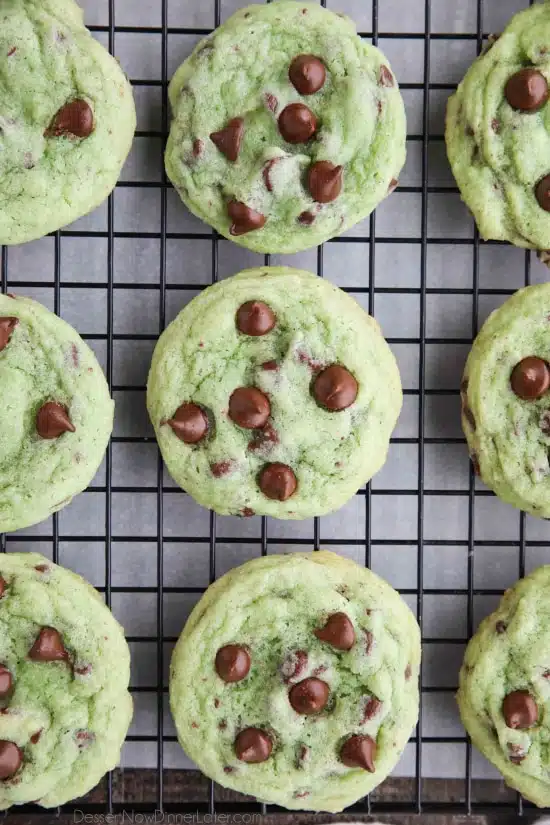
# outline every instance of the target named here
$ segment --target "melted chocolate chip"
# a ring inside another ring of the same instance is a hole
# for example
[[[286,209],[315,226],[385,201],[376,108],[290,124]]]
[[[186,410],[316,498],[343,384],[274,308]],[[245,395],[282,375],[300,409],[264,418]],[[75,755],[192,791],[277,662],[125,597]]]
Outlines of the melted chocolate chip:
[[[278,371],[279,367],[277,361],[273,360],[265,362],[261,364],[261,366],[263,370],[268,371]]]
[[[533,726],[537,722],[539,713],[537,703],[527,690],[518,690],[510,693],[505,697],[502,707],[502,711],[507,727],[514,729],[527,729]]]
[[[173,417],[166,422],[181,441],[188,444],[194,444],[200,442],[206,435],[208,431],[208,419],[205,413],[198,405],[191,402],[184,402],[176,411]]]
[[[382,707],[382,702],[376,697],[372,696],[367,699],[365,705],[362,721],[362,725],[373,719],[378,713]]]
[[[250,656],[245,647],[231,644],[220,648],[217,652],[215,660],[215,668],[217,673],[224,682],[231,683],[238,682],[245,678],[250,670],[251,662]]]
[[[68,137],[85,138],[89,137],[94,130],[94,118],[92,110],[89,104],[84,100],[80,99],[76,99],[63,106],[57,113],[45,133],[46,137],[57,137],[64,136]]]
[[[10,341],[12,333],[19,322],[19,319],[15,317],[0,317],[0,352],[2,352],[7,346]]]
[[[294,710],[298,713],[304,715],[309,715],[318,713],[323,710],[328,701],[330,693],[329,685],[325,682],[317,678],[312,677],[303,680],[292,687],[289,693],[289,701]]]
[[[320,405],[333,412],[341,411],[349,407],[355,402],[358,391],[358,383],[352,374],[345,368],[337,364],[328,367],[318,374],[313,383],[312,389],[314,397]]]
[[[236,756],[241,761],[254,764],[264,762],[270,757],[273,745],[271,740],[267,733],[260,729],[256,728],[247,728],[240,732],[237,737],[234,744]]]
[[[311,226],[314,222],[316,218],[315,214],[309,211],[303,211],[298,217],[298,222],[305,226]]]
[[[542,108],[548,100],[549,94],[548,84],[543,74],[539,71],[533,68],[524,68],[511,76],[508,80],[505,87],[505,95],[507,100],[511,107],[517,110],[525,112],[535,112]]]
[[[379,76],[379,85],[386,87],[393,87],[395,84],[394,78],[390,70],[386,65],[382,65],[380,69]]]
[[[406,667],[405,672],[405,680],[408,681],[410,680],[412,673],[412,669],[410,664],[409,663]]]
[[[269,418],[271,410],[269,400],[266,395],[255,387],[241,387],[234,390],[229,401],[229,416],[234,423],[243,428],[248,429],[258,429],[264,427]]]
[[[545,175],[537,184],[535,188],[535,195],[540,207],[546,212],[550,212],[550,175]]]
[[[550,369],[547,363],[542,359],[535,356],[528,356],[521,361],[515,366],[511,376],[511,387],[515,394],[521,399],[530,401],[539,399],[547,392],[550,387]]]
[[[319,203],[328,203],[337,199],[340,194],[342,189],[343,167],[335,165],[329,161],[318,161],[311,165],[308,172],[307,182],[308,190],[315,201]]]
[[[285,683],[289,683],[295,681],[299,677],[306,667],[308,662],[308,656],[306,651],[302,650],[297,650],[290,653],[288,657],[284,660],[281,666],[281,672]]]
[[[263,178],[266,188],[269,192],[273,192],[273,184],[271,178],[271,171],[276,164],[280,162],[281,158],[277,157],[270,160],[265,164],[262,172]]]
[[[265,496],[273,500],[284,501],[288,500],[296,491],[298,485],[296,477],[292,469],[288,466],[284,464],[276,462],[265,466],[259,476],[258,482],[260,489]]]
[[[234,162],[238,159],[244,132],[244,122],[243,118],[238,117],[229,121],[227,125],[222,129],[210,134],[210,138],[219,150],[229,161]]]
[[[7,586],[7,582],[5,580],[1,575],[0,578],[0,600],[3,596]]]
[[[234,236],[239,236],[262,228],[266,222],[266,217],[260,213],[252,209],[242,202],[233,200],[228,203],[228,214],[233,223],[230,228],[230,234]]]
[[[353,625],[348,616],[342,612],[338,612],[329,616],[323,628],[315,629],[314,632],[318,639],[326,642],[336,649],[347,651],[351,649],[355,642],[355,633]]]
[[[193,142],[193,156],[197,158],[201,156],[203,151],[204,147],[203,141],[197,138]]]
[[[43,662],[62,661],[68,659],[68,653],[64,646],[62,638],[60,634],[56,629],[49,627],[43,627],[40,631],[38,636],[28,654],[30,659]]]
[[[293,144],[297,144],[306,143],[315,133],[317,129],[317,119],[313,112],[306,106],[301,103],[292,103],[285,107],[281,113],[278,120],[278,124],[281,135],[286,142]]]
[[[312,95],[321,89],[325,83],[326,77],[326,70],[322,61],[314,55],[308,54],[301,54],[293,59],[289,69],[289,78],[291,83],[301,95],[306,96]]]
[[[270,93],[266,93],[264,96],[265,102],[267,107],[272,113],[276,113],[278,108],[278,100],[274,94]]]
[[[31,743],[33,744],[37,744],[41,737],[43,730],[44,729],[40,729],[40,730],[33,734],[30,738]]]
[[[238,330],[244,334],[256,337],[264,335],[268,333],[275,327],[276,321],[276,316],[269,306],[263,302],[259,301],[250,301],[241,305],[238,310],[236,316],[236,325]]]
[[[4,740],[0,740],[0,780],[4,780],[9,779],[15,775],[22,764],[23,756],[22,752],[16,744],[10,741]]]
[[[13,680],[11,672],[4,666],[0,664],[0,698],[6,698],[10,693],[12,689],[13,684]]]
[[[362,768],[371,773],[375,773],[376,743],[370,736],[355,735],[349,738],[343,745],[340,751],[340,758],[343,764],[349,767],[357,767]]]
[[[398,179],[392,178],[388,187],[388,195],[392,193],[397,187],[399,182]]]
[[[541,430],[544,435],[550,436],[550,410],[545,410],[541,415],[539,421],[539,426]]]
[[[233,462],[228,460],[216,462],[210,464],[210,469],[214,477],[219,478],[230,473],[234,466]]]
[[[76,430],[69,417],[67,409],[62,405],[56,402],[47,402],[38,411],[36,418],[36,427],[38,435],[42,438],[50,440],[55,439],[67,432],[74,433]]]

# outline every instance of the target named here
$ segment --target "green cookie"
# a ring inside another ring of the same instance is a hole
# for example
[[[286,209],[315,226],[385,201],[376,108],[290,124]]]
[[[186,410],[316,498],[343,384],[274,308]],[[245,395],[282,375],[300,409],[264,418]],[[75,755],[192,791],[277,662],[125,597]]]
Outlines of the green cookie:
[[[543,566],[508,590],[496,611],[483,621],[467,648],[460,676],[460,687],[457,697],[462,720],[474,744],[501,772],[507,784],[541,807],[550,806],[549,743],[549,723],[547,710],[550,700],[550,566]]]
[[[358,36],[351,20],[320,7],[317,3],[279,0],[242,9],[198,45],[174,76],[169,89],[174,118],[166,154],[166,171],[188,208],[226,237],[257,252],[293,252],[313,247],[343,232],[367,216],[394,189],[405,160],[406,125],[403,101],[385,55]]]
[[[0,244],[16,244],[33,240],[68,224],[97,207],[112,192],[131,146],[136,124],[136,116],[131,88],[117,61],[93,38],[83,24],[83,13],[73,0],[2,0],[0,35]]]
[[[78,576],[37,554],[7,553],[0,558],[0,809],[33,801],[50,809],[85,794],[98,783],[102,776],[118,764],[121,749],[132,715],[132,701],[129,693],[130,657],[122,629],[92,586]]]
[[[483,238],[507,241],[520,247],[546,250],[550,248],[550,108],[548,104],[548,80],[550,76],[550,2],[526,9],[514,17],[503,32],[473,64],[449,102],[447,112],[446,137],[448,156],[464,201],[473,214]]]
[[[0,533],[15,530],[40,522],[67,504],[90,483],[102,460],[112,430],[114,407],[104,375],[92,351],[70,326],[39,304],[29,299],[0,295],[0,383],[3,401],[0,407]]]
[[[395,766],[417,720],[419,701],[420,634],[416,620],[398,593],[370,571],[331,552],[263,556],[234,569],[211,586],[194,609],[174,650],[170,674],[170,701],[180,743],[205,774],[223,786],[287,808],[337,812],[359,800],[379,784]]]
[[[475,341],[466,365],[462,387],[462,420],[474,466],[486,484],[503,500],[536,516],[550,518],[550,368],[550,284],[541,284],[520,290],[489,317]]]
[[[245,515],[264,514],[280,518],[301,519],[333,511],[345,503],[384,464],[391,434],[400,411],[402,396],[397,364],[376,323],[348,294],[311,273],[283,267],[252,269],[207,288],[186,307],[162,335],[155,350],[148,383],[147,404],[165,462],[174,480],[199,502],[221,514]]]

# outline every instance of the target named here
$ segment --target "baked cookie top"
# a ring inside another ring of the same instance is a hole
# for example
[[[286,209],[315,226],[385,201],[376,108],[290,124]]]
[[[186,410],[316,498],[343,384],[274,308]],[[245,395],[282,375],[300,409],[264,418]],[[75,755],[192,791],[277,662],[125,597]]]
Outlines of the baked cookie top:
[[[540,284],[521,289],[489,317],[475,341],[466,365],[462,387],[462,422],[476,471],[490,488],[505,501],[536,516],[550,518],[550,321],[550,284]]]
[[[70,223],[99,205],[113,189],[131,146],[136,124],[136,116],[131,88],[117,61],[93,38],[83,24],[83,13],[73,0],[2,0],[0,36],[0,244],[15,244],[33,240]]]
[[[225,786],[286,808],[339,811],[370,792],[394,767],[417,721],[420,636],[416,620],[398,593],[370,571],[332,553],[326,551],[261,557],[231,571],[210,587],[192,613],[174,650],[170,675],[170,704],[182,746],[208,776]]]
[[[33,801],[45,807],[54,807],[84,794],[98,783],[104,773],[116,766],[132,713],[132,701],[127,689],[129,681],[129,651],[122,630],[94,588],[78,576],[35,553],[7,553],[0,557],[0,809]]]
[[[147,404],[163,456],[173,479],[200,503],[222,514],[245,515],[264,514],[282,518],[305,518],[335,510],[349,499],[385,462],[390,436],[401,408],[402,395],[397,364],[375,321],[345,292],[311,273],[283,267],[266,267],[248,270],[208,288],[186,306],[161,337],[155,350],[148,382]]]
[[[461,673],[458,700],[462,720],[475,745],[502,773],[507,784],[541,807],[550,805],[549,756],[548,752],[549,724],[547,709],[550,698],[550,566],[543,566],[508,590],[496,611],[483,621],[467,648]]]
[[[343,232],[368,215],[395,186],[405,159],[406,126],[403,102],[395,78],[383,53],[359,37],[351,20],[322,8],[316,3],[281,0],[241,9],[199,45],[174,75],[169,91],[174,117],[166,154],[166,166],[169,177],[190,210],[228,238],[259,252],[292,252],[313,246]]]
[[[0,533],[15,530],[39,522],[61,508],[90,483],[101,462],[112,430],[114,407],[104,375],[93,353],[73,328],[38,303],[29,299],[0,295],[0,383],[3,401],[0,407]]]
[[[535,4],[516,15],[487,51],[475,61],[449,102],[447,112],[446,137],[448,156],[463,199],[471,211],[484,238],[508,241],[518,246],[545,250],[550,247],[550,109],[548,105],[548,82],[550,78],[550,3]]]

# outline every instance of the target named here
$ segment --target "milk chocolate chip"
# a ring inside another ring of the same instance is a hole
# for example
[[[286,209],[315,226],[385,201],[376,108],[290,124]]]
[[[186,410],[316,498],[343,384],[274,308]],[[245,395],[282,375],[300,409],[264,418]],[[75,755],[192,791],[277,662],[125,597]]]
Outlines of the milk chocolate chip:
[[[14,776],[20,768],[23,758],[22,752],[16,744],[10,741],[4,740],[0,740],[0,780],[7,780]]]
[[[266,217],[262,214],[252,209],[242,202],[233,200],[228,203],[228,214],[233,222],[230,228],[230,234],[234,236],[239,236],[262,228],[266,222]]]
[[[507,727],[514,729],[527,729],[533,726],[538,720],[538,707],[536,701],[527,690],[518,690],[507,695],[503,701],[502,710]]]
[[[284,464],[276,462],[265,466],[261,472],[258,480],[260,489],[266,497],[275,500],[282,501],[286,501],[296,492],[297,486],[297,479],[292,469],[288,466]]]
[[[278,120],[279,130],[284,140],[289,143],[294,144],[306,143],[315,134],[317,127],[317,119],[313,112],[306,106],[301,103],[291,103],[281,113]]]
[[[511,376],[511,385],[512,389],[517,396],[524,400],[536,400],[540,398],[547,392],[550,387],[550,369],[547,363],[542,359],[535,356],[528,356],[521,361],[515,366]]]
[[[55,439],[67,432],[75,433],[75,428],[70,419],[66,408],[62,405],[56,402],[46,402],[38,411],[36,418],[36,427],[38,434],[41,438],[50,440]]]
[[[508,102],[512,108],[526,112],[535,112],[544,106],[548,99],[549,94],[548,85],[545,77],[541,72],[533,68],[524,68],[511,76],[507,82],[505,89],[505,95]]]
[[[358,383],[352,374],[345,368],[335,363],[323,370],[315,379],[313,383],[313,395],[320,405],[331,411],[341,411],[349,407],[355,402],[358,391]]]
[[[341,612],[337,612],[329,616],[324,626],[321,628],[314,630],[315,635],[321,640],[326,642],[336,649],[348,651],[353,647],[355,640],[355,633],[353,625],[351,621],[345,613]]]
[[[62,136],[82,138],[86,138],[90,136],[94,130],[94,118],[92,110],[89,104],[84,100],[80,99],[76,99],[64,105],[57,113],[45,133],[47,137],[58,137]]]
[[[229,417],[239,426],[246,429],[255,429],[262,428],[267,422],[271,412],[269,400],[266,395],[255,387],[241,387],[234,390],[229,401]]]
[[[250,669],[251,663],[250,656],[245,647],[231,644],[220,648],[217,652],[215,660],[215,665],[216,671],[222,680],[228,683],[232,683],[240,681],[246,677]]]
[[[244,334],[256,337],[262,336],[268,333],[275,327],[276,321],[276,317],[274,313],[268,305],[260,301],[250,301],[241,305],[237,311],[236,320],[237,329]]]
[[[237,160],[240,151],[244,129],[244,122],[243,118],[238,117],[229,121],[225,128],[210,134],[210,138],[222,154],[224,154],[229,161],[234,162]]]
[[[535,189],[535,195],[540,207],[546,212],[550,212],[550,175],[547,175],[538,182]]]
[[[265,761],[270,757],[273,745],[271,740],[267,733],[260,729],[254,727],[245,729],[238,734],[234,745],[237,758],[242,761],[249,763],[260,763]]]
[[[11,672],[4,666],[0,664],[0,698],[6,698],[9,694],[11,692],[13,681]]]
[[[60,634],[56,629],[49,627],[45,627],[41,629],[37,638],[29,652],[29,658],[33,660],[46,662],[68,660],[68,653],[64,646],[62,638]]]
[[[190,444],[194,444],[199,442],[206,436],[208,429],[208,420],[206,414],[198,405],[191,402],[185,402],[175,412],[173,417],[166,422],[172,429],[176,436],[185,443]]]
[[[0,317],[0,352],[6,348],[10,340],[13,331],[19,322],[19,319],[15,317]]]
[[[364,769],[371,773],[375,772],[376,743],[370,736],[360,735],[356,735],[349,738],[343,745],[340,751],[340,758],[343,764],[349,767],[359,767]]]
[[[310,193],[314,200],[319,203],[328,203],[337,199],[341,192],[342,188],[343,167],[335,165],[329,161],[318,161],[311,165],[308,172],[307,186]]]
[[[309,715],[319,713],[327,704],[330,693],[329,685],[325,682],[315,677],[307,678],[293,686],[289,693],[289,700],[291,705],[296,712],[303,715]]]
[[[325,83],[326,77],[326,70],[322,61],[314,55],[308,54],[299,54],[292,62],[289,69],[289,78],[292,84],[301,95],[306,96],[312,95],[321,89]]]

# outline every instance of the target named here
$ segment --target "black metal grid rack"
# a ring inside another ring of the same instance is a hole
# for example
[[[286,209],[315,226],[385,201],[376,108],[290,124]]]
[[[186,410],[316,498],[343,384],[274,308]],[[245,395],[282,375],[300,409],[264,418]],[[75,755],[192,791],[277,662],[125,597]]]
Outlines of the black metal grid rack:
[[[456,34],[432,31],[432,17],[444,0],[401,0],[404,6],[414,4],[422,21],[419,31],[392,33],[379,28],[385,2],[396,4],[396,0],[372,0],[371,27],[361,34],[386,50],[392,40],[415,41],[423,49],[422,82],[401,82],[404,93],[412,90],[421,106],[421,129],[408,137],[408,147],[420,149],[421,185],[398,187],[397,194],[414,194],[420,206],[420,232],[408,235],[377,236],[377,214],[371,215],[365,236],[342,236],[329,244],[362,244],[366,285],[349,288],[376,317],[378,296],[411,294],[418,298],[417,335],[388,339],[393,346],[418,348],[416,381],[404,393],[417,400],[417,434],[393,439],[393,450],[404,444],[418,452],[415,488],[367,489],[359,492],[365,527],[362,549],[364,562],[370,567],[374,548],[410,547],[416,551],[416,587],[402,591],[415,608],[422,628],[427,597],[463,596],[467,616],[465,634],[451,642],[461,650],[474,629],[476,597],[497,597],[503,588],[476,585],[474,553],[486,548],[517,548],[519,562],[515,575],[524,575],[528,548],[544,547],[544,540],[528,538],[524,514],[517,514],[517,527],[506,539],[476,537],[476,505],[490,494],[477,487],[472,469],[465,489],[455,490],[431,486],[426,477],[426,449],[432,446],[464,445],[460,435],[432,437],[426,433],[426,411],[430,399],[447,397],[458,408],[458,383],[449,389],[427,386],[427,347],[451,345],[466,350],[479,326],[479,302],[485,296],[500,301],[514,289],[484,288],[480,281],[480,241],[472,223],[469,237],[430,235],[430,195],[451,195],[458,201],[456,186],[434,184],[429,177],[432,153],[442,150],[442,131],[433,132],[431,116],[432,92],[450,94],[455,84],[432,80],[431,51],[435,44],[446,46],[459,40],[471,42],[479,53],[489,32],[484,27],[484,8],[497,0],[468,0],[475,19],[475,31]],[[156,745],[156,767],[133,772],[147,787],[127,795],[120,788],[122,771],[108,777],[103,786],[85,800],[65,806],[58,814],[72,814],[76,809],[89,813],[119,813],[124,810],[211,813],[266,812],[265,806],[221,793],[211,784],[197,778],[196,788],[165,765],[165,746],[176,738],[165,731],[167,648],[176,638],[164,632],[164,600],[169,596],[200,594],[204,588],[169,586],[164,573],[165,496],[184,495],[166,483],[161,458],[156,456],[156,486],[116,484],[113,480],[113,448],[155,443],[151,436],[115,434],[106,456],[104,482],[93,486],[91,494],[104,494],[104,527],[101,533],[72,535],[64,530],[61,516],[54,515],[49,535],[26,531],[25,542],[50,545],[53,561],[62,561],[59,548],[74,542],[99,542],[104,549],[105,573],[103,587],[108,605],[117,594],[147,593],[155,600],[157,635],[129,637],[130,644],[146,642],[155,650],[148,667],[155,672],[152,686],[133,686],[134,694],[148,693],[157,698],[156,734],[131,736],[129,740]],[[115,220],[115,195],[108,199],[105,228],[100,231],[69,227],[53,236],[53,278],[47,281],[23,279],[12,250],[4,247],[1,254],[2,292],[51,288],[54,311],[60,312],[63,288],[105,290],[105,333],[84,335],[92,344],[104,347],[106,374],[114,395],[126,393],[142,403],[144,383],[117,383],[114,368],[115,349],[122,343],[155,342],[156,334],[117,333],[114,312],[117,290],[143,290],[147,300],[159,308],[159,333],[167,322],[167,297],[172,290],[193,291],[197,284],[168,282],[167,273],[167,244],[174,240],[192,242],[211,240],[211,281],[219,279],[219,238],[212,234],[169,231],[168,204],[170,185],[159,169],[159,180],[122,180],[116,189],[156,189],[160,194],[160,224],[154,231],[118,231]],[[422,709],[414,739],[414,776],[394,786],[391,793],[378,792],[352,809],[354,814],[491,813],[500,817],[524,814],[522,801],[495,782],[480,782],[474,777],[472,749],[465,736],[435,736],[424,733]],[[156,564],[156,581],[152,587],[120,587],[112,582],[113,550],[136,537],[113,531],[115,495],[138,496],[145,492],[156,497],[156,531],[139,540],[148,545],[148,564]],[[203,36],[211,28],[169,27],[169,5],[192,0],[156,0],[160,9],[160,27],[117,26],[117,0],[108,0],[108,25],[91,26],[115,54],[118,35],[151,35],[161,39],[160,77],[132,79],[135,87],[160,88],[161,114],[157,129],[138,131],[137,138],[153,139],[161,151],[168,129],[169,38],[173,36]],[[121,239],[133,242],[148,239],[158,242],[158,280],[120,284],[115,277],[115,246]],[[373,503],[378,495],[417,498],[414,538],[384,538],[371,531]],[[104,277],[98,282],[83,282],[62,271],[63,247],[69,238],[102,238],[105,251]],[[426,308],[433,294],[470,301],[470,333],[462,337],[428,337]],[[460,547],[467,556],[467,581],[462,588],[424,587],[425,549],[429,543],[430,548]],[[467,502],[467,532],[458,539],[425,536],[426,503],[434,496],[439,500],[452,495]],[[419,249],[419,286],[386,286],[385,272],[376,271],[379,245],[412,245]],[[428,277],[429,252],[434,246],[468,247],[472,262],[461,287],[431,287]],[[423,746],[431,744],[463,746],[462,771],[450,785],[423,776]],[[210,513],[208,535],[170,536],[171,544],[181,542],[209,555],[209,580],[216,577],[216,551],[219,544],[232,544],[215,515]],[[323,539],[319,518],[314,521],[312,536],[292,539],[292,545],[309,547],[358,545],[355,539]],[[240,543],[253,542],[262,554],[282,548],[288,541],[270,535],[270,523],[263,517],[257,539],[239,538]],[[423,696],[454,693],[455,684],[433,685],[422,672]],[[423,633],[423,642],[438,651],[452,644],[449,639]],[[525,253],[519,286],[531,282],[531,255]],[[1,550],[19,549],[18,535],[1,537]],[[324,275],[324,247],[317,250],[317,274]],[[221,0],[212,0],[215,26],[222,16]],[[176,792],[171,787],[174,774],[179,778]],[[329,0],[330,7],[338,9],[338,2]],[[39,815],[31,805],[27,812]]]

